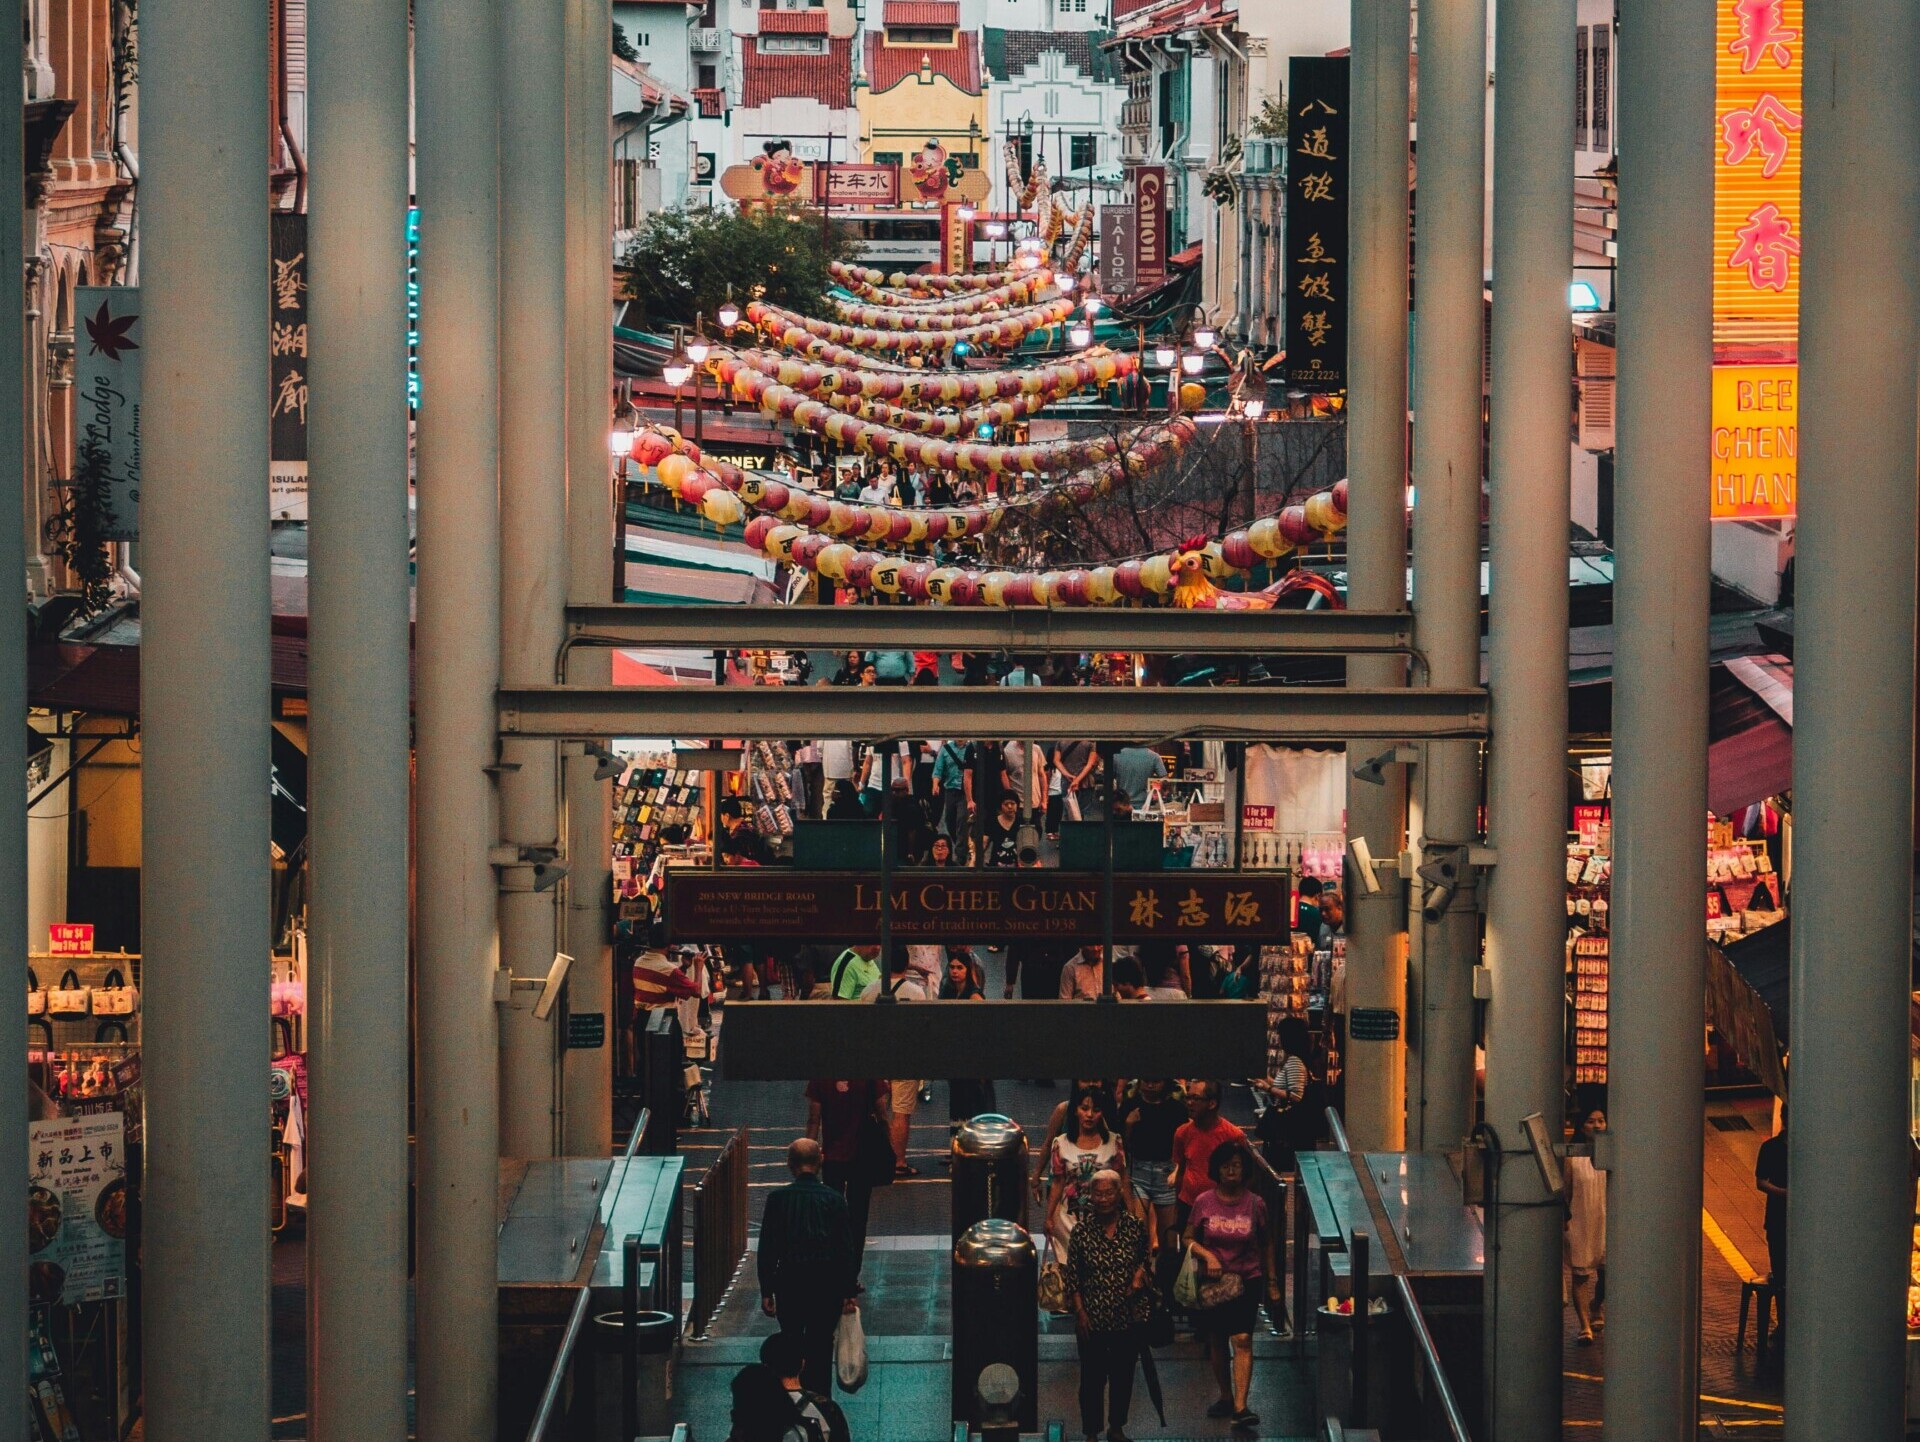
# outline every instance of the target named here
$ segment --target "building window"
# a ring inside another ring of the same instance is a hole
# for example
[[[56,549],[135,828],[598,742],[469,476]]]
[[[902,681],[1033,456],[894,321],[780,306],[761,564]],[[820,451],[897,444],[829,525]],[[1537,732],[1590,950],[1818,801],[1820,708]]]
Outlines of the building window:
[[[880,165],[890,165],[897,166],[903,163],[903,153],[895,151],[875,151],[872,156],[872,163]]]
[[[1610,152],[1610,126],[1611,40],[1609,25],[1601,24],[1592,27],[1592,45],[1591,140],[1593,149],[1604,154]]]
[[[1019,179],[1023,185],[1031,174],[1033,161],[1033,138],[1031,134],[1022,134],[1015,142],[1018,156],[1019,170]]]
[[[716,27],[717,0],[706,0],[699,19],[699,29],[712,29]]]
[[[717,67],[712,64],[700,64],[697,68],[697,88],[709,90],[717,88]]]
[[[1583,27],[1576,31],[1575,123],[1575,145],[1578,150],[1588,150],[1588,58],[1589,50],[1588,31]]]
[[[887,45],[928,44],[947,46],[953,45],[955,32],[951,27],[931,26],[894,26],[884,31]]]
[[[1097,136],[1092,134],[1070,136],[1070,168],[1077,171],[1089,169],[1097,163]]]
[[[963,171],[977,170],[979,166],[979,153],[972,151],[960,154],[956,157]]]

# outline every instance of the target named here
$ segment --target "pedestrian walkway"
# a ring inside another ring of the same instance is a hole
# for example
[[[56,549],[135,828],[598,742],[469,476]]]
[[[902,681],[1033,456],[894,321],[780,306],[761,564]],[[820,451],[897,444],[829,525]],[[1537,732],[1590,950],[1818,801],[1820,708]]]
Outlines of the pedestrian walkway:
[[[1763,1199],[1753,1184],[1754,1162],[1760,1145],[1771,1132],[1771,1104],[1768,1098],[1710,1101],[1704,1118],[1704,1149],[1701,1282],[1700,1407],[1702,1438],[1732,1436],[1762,1442],[1781,1437],[1783,1389],[1780,1350],[1772,1338],[1766,1358],[1756,1355],[1755,1318],[1750,1316],[1745,1342],[1736,1337],[1742,1281],[1767,1275],[1768,1263],[1763,1228]],[[1601,1435],[1602,1385],[1605,1374],[1606,1332],[1601,1330],[1592,1346],[1581,1346],[1570,1308],[1564,1312],[1565,1422],[1563,1435],[1567,1442],[1592,1442]]]

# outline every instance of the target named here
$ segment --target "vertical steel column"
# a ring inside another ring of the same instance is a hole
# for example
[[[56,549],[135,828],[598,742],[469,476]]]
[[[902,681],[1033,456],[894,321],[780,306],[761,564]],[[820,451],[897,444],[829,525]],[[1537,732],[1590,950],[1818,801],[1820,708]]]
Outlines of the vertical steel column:
[[[26,564],[25,503],[27,487],[27,388],[24,277],[24,216],[0,230],[0,399],[0,494],[11,498],[0,516],[0,574],[24,577]],[[0,1082],[0,1195],[15,1198],[0,1223],[0,1374],[26,1377],[27,1253],[24,1206],[29,1184],[28,1137],[29,1116],[25,1068],[13,1067]],[[0,994],[18,996],[25,991],[29,945],[28,848],[25,796],[17,813],[10,804],[0,815]],[[17,610],[0,623],[0,753],[0,774],[25,777],[27,692],[25,615]],[[22,27],[14,24],[0,36],[0,195],[24,195],[24,41]],[[24,1407],[0,1407],[0,1442],[25,1442],[27,1427]]]
[[[1913,1199],[1906,1159],[1915,635],[1916,385],[1920,380],[1920,292],[1910,254],[1920,223],[1920,174],[1909,142],[1920,126],[1920,17],[1901,0],[1826,1],[1806,7],[1801,362],[1801,515],[1798,534],[1799,679],[1794,762],[1795,844],[1792,1102],[1800,1124],[1789,1127],[1789,1249],[1786,1437],[1798,1442],[1831,1435],[1838,1417],[1861,1436],[1901,1436],[1904,1425],[1904,1299]]]
[[[1350,252],[1348,602],[1357,609],[1398,611],[1406,608],[1406,526],[1408,338],[1408,142],[1410,118],[1411,17],[1407,0],[1352,0],[1349,248]],[[1389,874],[1377,895],[1358,884],[1349,886],[1347,977],[1350,1007],[1406,1009],[1406,917],[1404,888]],[[1402,1041],[1346,1043],[1346,1125],[1355,1148],[1397,1150],[1405,1141],[1405,1023]],[[1406,771],[1388,766],[1383,786],[1347,779],[1348,833],[1365,838],[1375,858],[1392,859],[1405,845]],[[1406,662],[1396,657],[1354,657],[1348,660],[1349,684],[1364,687],[1403,686]],[[1349,751],[1349,763],[1366,759],[1356,748]]]
[[[499,216],[497,83],[498,35],[493,7],[460,0],[415,0],[417,196],[421,208],[417,562],[417,868],[416,1123],[418,1131],[416,1295],[418,1434],[435,1442],[482,1442],[495,1436],[497,1381],[498,1022],[493,990],[498,961],[496,885],[488,854],[498,831],[493,780],[499,664],[498,437]]]
[[[505,685],[551,685],[563,635],[567,572],[566,177],[566,24],[563,4],[499,0],[502,57],[500,418],[501,676]],[[563,1099],[557,1080],[555,1022],[533,1019],[534,990],[520,989],[502,1013],[501,1154],[516,1157],[552,1156],[559,1148]],[[501,840],[512,846],[561,849],[559,751],[553,742],[517,742],[502,746]],[[508,866],[500,874],[501,963],[518,979],[545,978],[560,942],[558,888],[535,891],[531,866]]]
[[[310,1152],[308,1408],[314,1442],[406,1438],[408,1116],[407,1111],[408,847],[410,771],[405,239],[408,192],[408,26],[405,11],[379,0],[314,0],[309,9],[310,127],[310,616],[312,1095],[316,1114],[327,1116]]]
[[[1480,680],[1480,570],[1486,93],[1486,0],[1428,0],[1420,16],[1419,234],[1416,293],[1413,555],[1416,632],[1435,686],[1475,686]],[[1479,917],[1470,873],[1438,921],[1425,923],[1418,982],[1420,1014],[1413,1026],[1409,1111],[1410,1145],[1435,1148],[1457,1145],[1474,1121],[1474,1037],[1472,971],[1479,958]],[[1424,794],[1420,843],[1423,854],[1465,845],[1477,835],[1479,788],[1478,746],[1469,742],[1430,743],[1420,778]]]
[[[264,139],[268,135],[266,6],[247,0],[205,0],[158,9],[143,19],[142,88],[144,381],[142,595],[144,1078],[146,1093],[143,1307],[147,1435],[157,1442],[263,1442],[269,1433],[267,1111],[240,1100],[259,1097],[268,1072],[270,599],[267,512],[268,258]]]
[[[1623,0],[1620,9],[1620,230],[1615,632],[1610,1120],[1615,1159],[1610,1190],[1609,1327],[1604,1414],[1606,1435],[1660,1442],[1694,1437],[1697,1413],[1704,1002],[1704,927],[1709,551],[1709,481],[1715,14],[1713,0]]]
[[[579,604],[603,604],[613,588],[613,498],[609,444],[612,392],[611,155],[610,0],[567,0],[567,513],[568,599]],[[565,1075],[565,1154],[608,1155],[612,1145],[612,1063],[618,1030],[612,1012],[613,979],[610,934],[610,782],[593,780],[596,762],[589,754],[573,754],[564,759],[568,866],[564,949],[575,958],[569,981],[569,1009],[606,1015],[605,1040],[600,1048],[569,1053]],[[611,682],[611,650],[590,646],[571,663],[578,680],[588,685]]]
[[[1565,408],[1571,379],[1567,286],[1573,246],[1573,99],[1566,78],[1573,56],[1575,0],[1529,0],[1497,8],[1493,239],[1492,398],[1490,439],[1491,691],[1496,737],[1489,750],[1489,833],[1501,860],[1490,876],[1486,950],[1493,991],[1487,1011],[1486,1118],[1501,1142],[1500,1210],[1488,1259],[1487,1394],[1494,1442],[1558,1442],[1561,1431],[1561,1209],[1545,1192],[1520,1126],[1521,1117],[1538,1112],[1555,1138],[1561,1126],[1564,1029],[1566,693],[1571,462]]]

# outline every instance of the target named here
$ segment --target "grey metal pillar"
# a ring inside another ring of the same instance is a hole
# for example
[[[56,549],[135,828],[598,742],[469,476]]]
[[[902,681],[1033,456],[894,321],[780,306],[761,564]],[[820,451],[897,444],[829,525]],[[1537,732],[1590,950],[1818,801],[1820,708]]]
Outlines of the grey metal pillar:
[[[1709,553],[1709,480],[1715,13],[1714,0],[1621,0],[1620,168],[1623,179],[1619,217],[1617,490],[1616,527],[1610,1113],[1615,1163],[1610,1184],[1609,1325],[1604,1414],[1606,1435],[1660,1442],[1694,1437],[1697,1410],[1704,1005],[1703,1001]]]
[[[308,13],[310,92],[310,627],[311,1097],[327,1124],[316,1129],[310,1154],[308,1412],[314,1442],[407,1438],[408,1026],[410,723],[406,246],[409,38],[406,14],[383,0],[312,0]]]
[[[157,9],[142,19],[143,443],[141,660],[145,1147],[143,1320],[146,1432],[156,1442],[264,1442],[269,1434],[268,1124],[262,1089],[268,1072],[270,600],[268,541],[268,254],[264,140],[268,133],[266,8],[252,0],[209,0]]]
[[[603,604],[611,598],[613,515],[609,437],[612,381],[611,225],[608,178],[611,164],[610,0],[568,0],[567,9],[567,571],[570,601]],[[595,759],[574,753],[564,760],[568,866],[564,949],[575,958],[568,985],[570,1010],[606,1016],[602,1046],[567,1053],[564,1150],[567,1155],[606,1155],[612,1146],[611,1087],[618,1025],[613,1015],[610,928],[610,781],[594,781]],[[573,661],[570,676],[585,684],[610,683],[611,650],[593,646]]]
[[[566,186],[566,26],[563,6],[500,0],[501,72],[500,584],[501,676],[504,685],[550,685],[564,632],[567,557]],[[533,1018],[534,989],[518,988],[502,1014],[501,1150],[508,1157],[552,1156],[560,1149],[562,1102],[556,1024]],[[555,742],[517,742],[502,746],[501,841],[522,848],[561,849],[559,757]],[[561,941],[558,887],[536,891],[532,866],[502,867],[499,905],[502,964],[519,980],[545,978]]]
[[[493,780],[499,655],[498,448],[499,199],[496,24],[492,7],[459,0],[415,0],[417,196],[421,207],[416,646],[417,842],[416,1125],[418,1134],[416,1295],[418,1434],[435,1442],[480,1442],[495,1436],[497,1380],[498,1027],[494,989],[498,957],[496,886],[488,855],[498,831]]]
[[[1358,610],[1406,609],[1406,525],[1408,341],[1408,161],[1411,19],[1407,0],[1352,0],[1349,244],[1350,249],[1348,603]],[[1358,885],[1348,885],[1348,994],[1350,1007],[1406,1009],[1406,917],[1404,888],[1388,873],[1377,896]],[[1347,1041],[1345,1123],[1355,1148],[1397,1150],[1405,1143],[1405,1022],[1402,1041]],[[1387,767],[1384,786],[1348,779],[1348,833],[1365,838],[1375,858],[1397,857],[1405,845],[1406,771]],[[1365,687],[1403,686],[1407,667],[1401,658],[1353,658],[1348,661],[1349,684]],[[1355,749],[1350,762],[1367,759]]]
[[[1427,0],[1420,17],[1419,237],[1416,287],[1413,557],[1416,634],[1436,686],[1474,686],[1480,682],[1480,560],[1487,0]],[[1473,1123],[1475,1102],[1473,968],[1479,960],[1479,919],[1470,877],[1456,892],[1440,920],[1424,924],[1409,1104],[1410,1145],[1434,1148],[1456,1146]],[[1473,742],[1430,743],[1419,780],[1424,792],[1420,846],[1426,855],[1475,840],[1478,820],[1479,753]]]
[[[1920,168],[1907,141],[1920,129],[1920,16],[1898,0],[1826,1],[1806,7],[1804,178],[1797,623],[1808,639],[1796,649],[1792,1102],[1799,1124],[1789,1126],[1789,1247],[1786,1436],[1796,1442],[1833,1435],[1837,1418],[1860,1436],[1901,1436],[1905,1424],[1904,1307],[1913,1197],[1907,1164],[1909,975],[1915,646],[1916,386],[1920,379],[1920,290],[1910,258],[1920,219]]]
[[[24,577],[27,551],[23,506],[32,469],[27,463],[27,388],[24,277],[24,216],[0,230],[0,398],[0,494],[11,498],[0,514],[0,574]],[[17,1199],[0,1221],[0,1367],[0,1376],[26,1377],[27,1249],[24,1206],[29,1187],[28,1110],[25,1068],[13,1067],[0,1080],[0,1195]],[[18,996],[25,991],[29,945],[28,848],[25,796],[17,813],[11,805],[0,812],[0,994]],[[0,623],[0,717],[0,774],[26,776],[27,644],[24,613],[17,608]],[[22,26],[0,28],[0,194],[24,195],[24,44]],[[25,1442],[28,1427],[24,1407],[0,1407],[0,1442]]]
[[[1500,1211],[1488,1257],[1487,1395],[1493,1442],[1558,1442],[1561,1431],[1561,1209],[1547,1196],[1520,1126],[1521,1118],[1538,1112],[1553,1137],[1561,1132],[1563,1079],[1568,596],[1571,460],[1564,408],[1571,381],[1567,288],[1573,243],[1573,98],[1565,79],[1573,58],[1576,0],[1529,0],[1497,6],[1490,463],[1490,677],[1495,739],[1489,749],[1489,838],[1501,859],[1490,875],[1486,954],[1492,989],[1486,1017],[1486,1119],[1501,1141]]]

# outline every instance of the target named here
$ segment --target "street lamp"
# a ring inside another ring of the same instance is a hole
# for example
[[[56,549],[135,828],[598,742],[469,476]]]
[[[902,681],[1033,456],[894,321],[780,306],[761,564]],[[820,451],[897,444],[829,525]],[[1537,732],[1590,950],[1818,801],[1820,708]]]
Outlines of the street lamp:
[[[705,364],[711,352],[711,345],[704,333],[704,317],[702,313],[696,313],[696,335],[685,344],[685,356],[693,363],[694,417],[694,438],[696,442],[703,439],[703,388],[702,383]]]
[[[1072,345],[1077,348],[1084,348],[1091,342],[1092,332],[1090,325],[1084,322],[1077,322],[1069,328],[1069,338]]]
[[[1203,325],[1194,331],[1193,338],[1195,345],[1202,351],[1209,351],[1213,349],[1217,338],[1216,333],[1212,327]]]
[[[1175,347],[1163,343],[1156,346],[1154,352],[1154,361],[1159,368],[1171,370],[1178,362],[1178,353]]]
[[[674,425],[676,432],[682,431],[682,402],[681,389],[694,373],[694,366],[686,354],[684,343],[684,327],[676,326],[674,330],[675,352],[662,368],[662,377],[675,391]]]
[[[723,331],[730,334],[740,320],[740,309],[733,299],[731,286],[729,282],[725,299],[716,311],[716,318]]]
[[[1258,398],[1248,398],[1243,403],[1243,413],[1247,419],[1255,421],[1259,420],[1265,412],[1265,401]]]
[[[612,599],[617,603],[624,600],[625,557],[628,533],[627,511],[628,493],[628,464],[634,448],[637,413],[624,386],[618,394],[612,429],[609,434],[609,451],[616,464],[615,504],[617,519],[613,573]]]
[[[1204,366],[1205,356],[1199,353],[1187,353],[1180,358],[1181,369],[1188,375],[1198,375]]]

